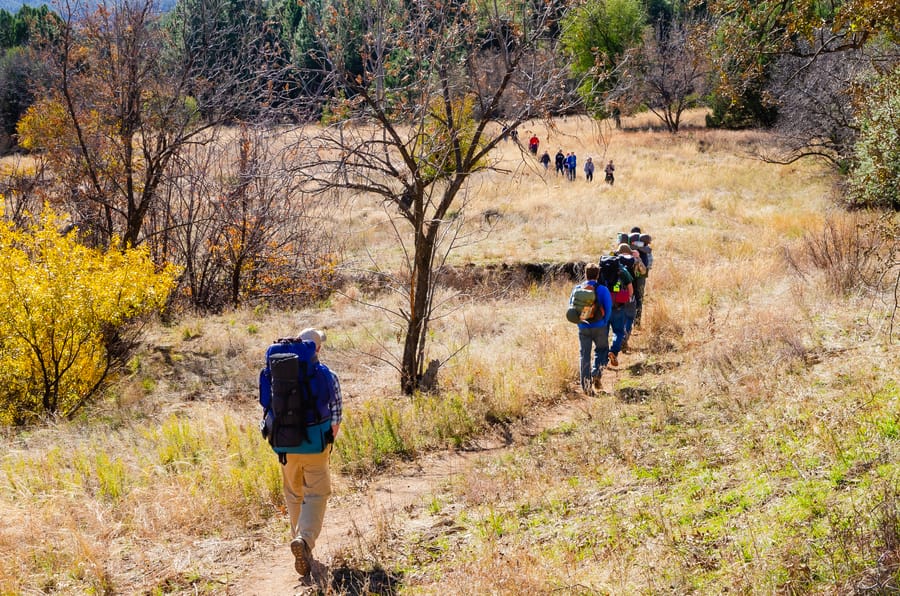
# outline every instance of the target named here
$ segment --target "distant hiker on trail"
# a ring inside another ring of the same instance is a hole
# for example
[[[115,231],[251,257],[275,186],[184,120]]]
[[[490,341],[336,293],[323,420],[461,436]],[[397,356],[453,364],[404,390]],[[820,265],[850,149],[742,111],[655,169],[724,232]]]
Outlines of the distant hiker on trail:
[[[574,181],[577,176],[577,158],[575,153],[571,152],[567,158],[567,176],[570,181]]]
[[[306,328],[295,338],[281,339],[267,349],[266,366],[260,373],[260,402],[264,409],[264,418],[261,429],[282,462],[283,492],[289,515],[292,539],[290,547],[295,560],[295,570],[303,577],[310,573],[313,559],[312,551],[321,532],[328,499],[331,493],[329,460],[334,440],[338,433],[342,418],[342,398],[338,377],[319,361],[318,354],[327,337],[323,331]]]
[[[509,131],[509,138],[514,142],[518,144],[518,133],[516,128],[514,128]]]
[[[560,148],[555,156],[555,166],[557,175],[564,173],[565,163],[565,156]]]
[[[532,135],[532,136],[529,140],[529,151],[534,155],[536,155],[538,150],[539,144],[539,140],[536,135]]]
[[[587,157],[584,167],[585,176],[587,181],[590,182],[592,181],[595,168],[594,169],[594,164],[591,157]]]
[[[549,168],[549,166],[551,159],[549,154],[546,150],[541,156],[539,160],[541,164],[542,164],[546,172]]]
[[[610,160],[604,169],[605,173],[605,182],[612,186],[614,183],[614,175],[615,167],[612,160]]]
[[[612,310],[610,294],[607,288],[599,282],[600,269],[598,265],[591,263],[585,267],[585,281],[574,288],[569,303],[571,308],[577,302],[581,306],[577,299],[581,292],[593,293],[593,301],[583,307],[578,324],[580,355],[580,381],[582,389],[587,395],[594,395],[594,388],[599,390],[603,368],[608,364],[608,344],[609,320]],[[594,352],[593,363],[591,357],[592,348]]]

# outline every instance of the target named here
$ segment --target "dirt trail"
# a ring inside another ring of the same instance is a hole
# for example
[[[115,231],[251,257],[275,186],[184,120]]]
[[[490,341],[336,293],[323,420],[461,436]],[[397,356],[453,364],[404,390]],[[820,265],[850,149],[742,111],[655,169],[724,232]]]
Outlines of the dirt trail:
[[[553,405],[534,418],[521,423],[506,432],[480,438],[474,448],[466,451],[441,452],[424,456],[389,473],[376,477],[366,486],[356,489],[348,487],[330,500],[323,530],[314,552],[313,580],[301,581],[294,570],[293,559],[287,544],[260,543],[254,554],[258,564],[252,566],[249,572],[228,589],[230,594],[263,596],[311,594],[326,589],[328,583],[360,586],[367,584],[372,593],[379,593],[378,585],[389,584],[391,578],[370,576],[344,565],[343,561],[350,556],[364,556],[369,550],[368,545],[377,543],[387,533],[400,534],[441,524],[443,520],[432,517],[428,511],[429,499],[484,456],[492,456],[511,449],[534,435],[563,423],[585,417],[593,399],[579,393],[568,400]],[[612,385],[612,381],[604,377],[604,387]]]

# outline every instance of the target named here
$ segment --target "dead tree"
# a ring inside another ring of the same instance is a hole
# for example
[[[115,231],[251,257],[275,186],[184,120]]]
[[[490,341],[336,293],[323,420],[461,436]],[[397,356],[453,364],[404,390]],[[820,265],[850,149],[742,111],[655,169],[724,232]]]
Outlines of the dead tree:
[[[897,59],[895,47],[893,56],[877,47],[862,49],[847,49],[841,52],[823,51],[817,54],[808,48],[805,53],[815,54],[815,59],[805,56],[784,55],[772,67],[767,91],[774,104],[778,106],[778,117],[773,129],[778,141],[778,148],[761,155],[764,160],[775,163],[788,164],[805,157],[813,157],[823,160],[839,171],[846,171],[853,160],[854,149],[859,133],[858,106],[869,85],[869,79],[877,73],[888,69]]]
[[[669,132],[677,133],[681,124],[681,116],[686,110],[698,105],[708,90],[707,83],[711,70],[707,49],[708,26],[703,22],[675,21],[667,24],[659,23],[646,38],[642,47],[634,50],[634,67],[624,76],[621,84],[629,86],[633,95],[631,104],[643,104],[663,122]]]
[[[90,4],[67,0],[60,5],[61,28],[42,44],[40,60],[48,66],[47,85],[38,95],[42,98],[27,113],[19,132],[30,149],[43,150],[59,187],[55,202],[78,218],[85,236],[91,236],[96,244],[107,245],[117,237],[122,245],[136,245],[146,240],[144,225],[164,194],[160,191],[170,167],[188,146],[211,141],[211,131],[233,120],[244,106],[262,101],[266,86],[258,81],[271,73],[262,67],[271,63],[262,31],[240,30],[240,23],[226,30],[213,28],[202,38],[194,34],[195,22],[179,14],[166,26],[154,0],[106,0]],[[227,46],[232,60],[202,64],[199,57]],[[214,17],[199,13],[198,19]]]
[[[438,268],[462,239],[449,214],[464,212],[466,191],[474,175],[497,167],[491,151],[509,132],[529,119],[551,116],[552,111],[570,110],[576,100],[567,94],[567,68],[557,60],[551,29],[555,25],[553,3],[477,3],[429,0],[413,3],[389,3],[385,0],[371,0],[364,8],[370,20],[366,30],[348,42],[345,32],[334,29],[358,2],[336,3],[331,12],[320,15],[318,47],[319,76],[327,77],[330,94],[312,105],[327,104],[327,114],[337,121],[305,137],[298,147],[297,171],[306,178],[305,188],[312,192],[332,192],[379,197],[395,213],[394,230],[405,260],[400,272],[390,272],[394,290],[402,295],[403,307],[391,312],[402,322],[402,351],[385,358],[399,370],[401,391],[409,395],[419,388],[427,361],[426,348],[429,324],[436,312],[435,291],[439,281]],[[361,68],[354,73],[348,66],[354,56],[361,57]]]

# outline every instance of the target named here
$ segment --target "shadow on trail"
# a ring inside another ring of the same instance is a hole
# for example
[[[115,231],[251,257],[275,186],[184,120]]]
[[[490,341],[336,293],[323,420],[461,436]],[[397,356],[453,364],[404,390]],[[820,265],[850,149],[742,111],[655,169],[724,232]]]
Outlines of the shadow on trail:
[[[387,596],[396,594],[400,586],[401,575],[381,569],[366,571],[345,566],[330,569],[331,579],[331,588],[340,594],[347,594],[352,596],[375,595]]]

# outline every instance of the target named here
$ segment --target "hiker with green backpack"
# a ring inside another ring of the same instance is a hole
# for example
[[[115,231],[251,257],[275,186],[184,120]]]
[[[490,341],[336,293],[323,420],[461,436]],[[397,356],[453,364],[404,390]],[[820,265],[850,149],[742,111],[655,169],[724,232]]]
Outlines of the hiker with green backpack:
[[[580,381],[582,389],[587,395],[594,395],[594,389],[599,389],[602,372],[608,361],[608,347],[609,319],[612,309],[611,297],[607,288],[599,282],[600,269],[597,264],[591,263],[585,266],[585,280],[574,287],[570,297],[567,319],[578,325],[580,353]],[[594,356],[592,361],[592,350]]]

